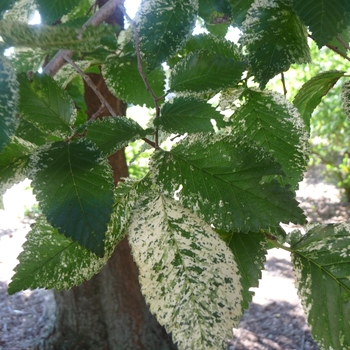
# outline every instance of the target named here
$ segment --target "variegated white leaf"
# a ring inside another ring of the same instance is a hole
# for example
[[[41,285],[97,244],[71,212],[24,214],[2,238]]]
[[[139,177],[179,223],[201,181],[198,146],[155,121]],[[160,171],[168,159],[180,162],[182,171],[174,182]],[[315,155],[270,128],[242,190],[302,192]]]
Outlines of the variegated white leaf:
[[[238,268],[231,251],[211,227],[186,208],[183,208],[179,202],[156,193],[149,193],[148,197],[141,200],[134,214],[132,223],[129,229],[129,240],[140,274],[139,278],[142,288],[142,292],[150,306],[151,311],[168,332],[172,332],[173,339],[178,345],[179,349],[216,350],[222,347],[227,337],[232,337],[232,327],[237,326],[241,313],[242,290]]]

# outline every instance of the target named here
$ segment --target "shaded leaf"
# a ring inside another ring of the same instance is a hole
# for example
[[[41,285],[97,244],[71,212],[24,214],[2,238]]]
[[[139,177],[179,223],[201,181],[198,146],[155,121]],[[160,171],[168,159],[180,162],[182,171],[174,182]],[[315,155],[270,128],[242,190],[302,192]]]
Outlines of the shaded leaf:
[[[174,66],[171,72],[170,79],[170,89],[174,91],[183,92],[205,92],[218,91],[224,88],[235,86],[241,79],[242,75],[246,68],[246,63],[241,61],[237,61],[233,58],[224,57],[204,50],[195,53],[191,53]]]
[[[34,145],[20,138],[16,137],[12,137],[9,144],[6,146],[1,154],[0,161],[0,197],[4,194],[6,190],[25,179],[28,175],[28,170],[29,156],[35,149]]]
[[[259,279],[261,279],[261,270],[263,270],[267,252],[267,243],[263,234],[259,233],[249,232],[248,234],[242,233],[236,233],[219,232],[220,235],[228,245],[233,253],[236,262],[241,275],[242,293],[243,298],[242,303],[242,309],[247,310],[254,294],[250,289],[252,287],[258,287],[259,283]]]
[[[349,121],[350,119],[350,82],[348,81],[342,85],[342,103],[343,109]]]
[[[151,0],[145,0],[142,5],[138,27],[139,34],[142,39],[140,42],[140,48],[143,55],[143,59],[147,64],[150,70],[155,69],[169,57],[176,53],[182,47],[194,28],[196,19],[198,4],[197,0],[175,0],[171,1]]]
[[[79,4],[81,0],[49,0],[51,1],[43,0],[36,0],[36,3],[43,22],[47,24],[51,24],[59,20],[63,15],[68,14],[72,10]]]
[[[90,140],[95,143],[98,147],[105,155],[109,155],[117,151],[131,142],[146,136],[147,134],[147,130],[145,130],[137,123],[131,119],[124,117],[113,118],[109,117],[101,120],[95,120],[87,125],[87,130],[86,139]]]
[[[242,43],[246,46],[251,73],[255,76],[255,80],[259,83],[261,89],[265,88],[268,81],[276,75],[289,69],[290,65],[294,63],[302,64],[311,61],[306,29],[291,7],[286,3],[282,1],[273,0],[268,2],[262,2],[256,1],[252,6],[248,12],[247,17],[243,24],[243,32]]]
[[[70,288],[79,285],[90,278],[101,270],[112,254],[118,242],[125,236],[126,228],[129,223],[131,216],[133,202],[132,198],[135,194],[135,184],[130,181],[127,184],[119,183],[114,194],[114,210],[106,234],[104,245],[105,254],[103,258],[99,258],[93,253],[73,240],[62,235],[48,223],[44,217],[38,218],[33,228],[27,235],[27,241],[23,244],[24,251],[18,256],[19,264],[15,269],[15,274],[13,277],[8,290],[9,294],[13,294],[21,290],[29,289],[42,288],[61,290]]]
[[[310,119],[312,114],[314,110],[318,105],[321,101],[322,97],[326,95],[328,92],[335,84],[344,74],[346,72],[342,72],[333,70],[333,71],[322,72],[306,82],[301,88],[298,92],[294,99],[293,104],[297,107],[306,126],[308,131],[310,131]]]
[[[18,111],[19,89],[18,84],[14,70],[11,65],[7,58],[0,54],[0,153],[6,145],[10,141],[10,137],[14,135],[16,128],[18,124]]]
[[[178,134],[205,132],[213,132],[214,130],[211,120],[215,120],[218,127],[223,127],[227,125],[223,120],[224,116],[214,109],[205,101],[197,99],[180,97],[164,104],[161,109],[161,116],[155,119],[154,124],[162,130],[172,133],[180,133]]]
[[[193,52],[202,50],[206,50],[211,52],[211,53],[219,55],[223,57],[229,58],[233,58],[238,61],[241,59],[240,51],[238,47],[232,42],[228,40],[216,37],[210,34],[200,34],[191,37],[187,42],[185,46],[186,52]]]
[[[240,27],[245,19],[246,16],[248,11],[252,4],[253,4],[254,0],[228,0],[231,6],[232,10],[232,14],[233,24],[239,27]]]
[[[232,134],[243,137],[246,136],[254,141],[260,146],[271,152],[282,168],[287,177],[285,181],[291,185],[294,189],[298,189],[299,183],[302,179],[307,164],[309,151],[308,146],[308,133],[297,109],[285,99],[285,97],[277,93],[269,91],[263,92],[252,90],[246,90],[244,94],[246,101],[231,117],[233,126]]]
[[[326,44],[339,34],[348,26],[350,17],[350,2],[347,0],[321,0],[317,1],[313,0],[290,0],[294,9],[303,22],[308,26],[319,48]]]
[[[116,57],[111,58],[103,67],[102,70],[107,86],[115,96],[128,103],[137,104],[142,106],[144,104],[148,107],[154,107],[154,101],[150,93],[146,88],[138,70],[136,57],[132,56],[125,56],[120,58]],[[147,80],[155,95],[159,97],[164,94],[165,80],[165,73],[162,67],[159,67],[148,74],[146,73]]]
[[[28,25],[28,24],[14,20],[0,20],[0,33],[5,43],[9,46],[33,48],[39,48],[43,50],[54,50],[65,49],[81,51],[94,51],[97,47],[101,45],[104,38],[109,37],[114,38],[116,43],[115,35],[117,28],[113,26],[105,25],[101,25],[97,27],[87,26],[83,31],[81,26],[75,27],[71,27],[67,25],[63,26]]]
[[[318,225],[310,228],[305,236],[297,243],[292,246],[292,263],[296,278],[296,285],[309,323],[312,329],[313,336],[323,348],[341,350],[350,348],[350,335],[348,326],[350,322],[350,227],[348,223],[324,226]]]
[[[139,203],[134,215],[129,231],[129,240],[135,260],[139,268],[139,278],[142,292],[150,306],[150,310],[171,335],[181,349],[200,349],[205,350],[221,348],[227,337],[231,336],[232,326],[237,326],[241,315],[241,291],[240,274],[231,251],[212,229],[209,225],[202,221],[187,209],[182,207],[179,202],[153,192],[148,194]]]
[[[287,188],[283,188],[273,179],[270,183],[263,180],[268,176],[275,175],[283,175],[279,165],[275,161],[270,154],[250,140],[233,136],[200,134],[188,137],[176,147],[169,152],[157,151],[154,156],[150,168],[155,169],[155,179],[169,196],[173,197],[176,192],[184,206],[192,209],[208,222],[217,228],[226,231],[258,232],[262,228],[266,229],[271,226],[278,226],[280,222],[291,222],[300,223],[304,222],[304,217],[295,198],[295,194]]]
[[[60,137],[64,137],[70,135],[71,131],[71,127],[74,123],[75,117],[75,108],[72,100],[66,91],[62,90],[56,81],[52,78],[46,75],[34,74],[30,81],[25,74],[20,74],[18,78],[20,85],[20,99],[19,108],[24,117],[41,131]]]
[[[61,233],[79,243],[99,256],[103,256],[105,234],[112,210],[113,183],[110,166],[95,145],[86,141],[80,141],[76,143],[58,142],[42,147],[32,158],[31,171],[32,185],[40,207],[50,223],[54,227]]]

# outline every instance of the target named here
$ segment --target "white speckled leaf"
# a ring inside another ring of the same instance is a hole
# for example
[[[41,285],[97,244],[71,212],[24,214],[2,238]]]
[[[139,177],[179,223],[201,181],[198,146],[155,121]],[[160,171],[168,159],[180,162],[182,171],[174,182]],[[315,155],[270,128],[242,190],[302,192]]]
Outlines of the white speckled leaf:
[[[10,137],[14,135],[16,128],[18,124],[18,112],[19,90],[18,84],[15,72],[7,58],[0,54],[0,153],[9,141]]]
[[[349,330],[350,320],[350,226],[347,222],[342,224],[324,226],[317,225],[309,229],[307,233],[299,242],[292,244],[292,259],[293,267],[296,278],[296,285],[309,323],[312,329],[313,336],[319,343],[323,349],[329,349],[342,350],[350,348],[350,334]]]
[[[138,28],[140,35],[140,47],[144,60],[148,65],[150,70],[154,69],[164,62],[185,44],[186,40],[190,35],[195,25],[198,4],[198,0],[145,0],[142,4]]]
[[[184,206],[193,210],[216,228],[226,231],[259,232],[259,230],[278,226],[280,222],[304,222],[304,217],[295,198],[295,193],[286,187],[282,187],[276,180],[267,181],[270,176],[283,175],[280,166],[266,150],[248,138],[240,138],[232,134],[228,135],[195,134],[187,137],[169,152],[160,150],[154,153],[150,167],[154,169],[154,176],[163,191],[172,198],[177,191],[180,199]],[[178,191],[181,185],[182,191]]]
[[[227,338],[232,336],[232,327],[237,326],[241,315],[241,290],[240,275],[231,251],[212,228],[187,209],[182,207],[179,202],[154,192],[149,192],[147,197],[140,201],[134,215],[129,230],[129,239],[134,258],[139,268],[139,279],[141,284],[142,292],[150,306],[150,310],[172,335],[174,342],[178,343],[179,349],[216,350],[221,348]]]
[[[90,140],[95,143],[104,154],[109,155],[115,152],[125,146],[130,142],[140,139],[147,135],[147,131],[142,128],[137,122],[122,116],[115,118],[109,117],[93,121],[87,124],[87,130],[86,139]]]
[[[35,145],[20,138],[16,137],[12,137],[9,144],[5,148],[1,154],[0,159],[0,197],[4,194],[7,189],[11,188],[14,184],[18,183],[26,178],[28,174],[28,166],[30,154],[35,150]]]
[[[52,134],[58,137],[68,137],[72,132],[71,126],[75,123],[75,109],[73,101],[67,92],[61,88],[55,80],[47,75],[43,75],[35,74],[30,81],[25,74],[20,74],[18,78],[20,85],[20,97],[19,108],[22,116],[39,129],[47,134]]]
[[[211,120],[215,120],[217,127],[224,127],[228,124],[224,122],[224,116],[217,111],[209,104],[205,101],[199,99],[178,97],[163,104],[160,117],[156,118],[154,122],[154,125],[162,130],[172,133],[179,134],[205,132],[213,132],[214,130]]]
[[[116,42],[115,33],[118,27],[103,25],[96,27],[88,26],[82,31],[80,24],[78,27],[62,26],[31,25],[15,20],[0,20],[0,32],[5,44],[9,46],[35,48],[39,48],[45,50],[53,50],[66,49],[82,51],[86,52],[93,51],[101,45],[101,41],[103,38],[107,38]]]
[[[252,73],[262,89],[266,86],[267,82],[276,75],[289,69],[290,65],[294,63],[308,63],[311,59],[307,39],[307,32],[305,27],[300,20],[291,7],[286,1],[270,0],[264,0],[262,1],[255,1],[252,5],[243,24],[243,35],[242,40],[247,49],[250,68]]]
[[[112,210],[113,200],[113,184],[111,168],[106,159],[92,142],[83,140],[76,142],[58,142],[42,146],[31,158],[31,171],[30,176],[33,180],[32,184],[34,192],[41,208],[50,223],[67,237],[71,238],[101,257],[104,253],[104,244],[105,234]]]
[[[286,177],[284,181],[291,185],[294,189],[298,189],[299,183],[303,177],[303,173],[306,169],[309,151],[308,146],[308,133],[298,111],[284,96],[272,91],[260,91],[247,89],[244,94],[246,101],[231,117],[233,128],[232,132],[236,135],[242,137],[246,136],[253,140],[272,154],[281,165]]]
[[[350,119],[350,82],[348,81],[342,85],[342,103],[344,111],[349,121]]]
[[[61,234],[48,223],[44,217],[39,218],[31,231],[27,234],[27,241],[23,244],[24,251],[18,256],[19,264],[15,269],[15,273],[9,286],[8,293],[13,294],[24,289],[46,288],[48,289],[55,288],[56,290],[67,289],[80,284],[89,279],[103,267],[113,252],[116,245],[124,236],[131,217],[136,191],[137,182],[133,182],[129,180],[127,183],[119,183],[114,194],[114,208],[104,242],[105,255],[101,259],[87,249]]]

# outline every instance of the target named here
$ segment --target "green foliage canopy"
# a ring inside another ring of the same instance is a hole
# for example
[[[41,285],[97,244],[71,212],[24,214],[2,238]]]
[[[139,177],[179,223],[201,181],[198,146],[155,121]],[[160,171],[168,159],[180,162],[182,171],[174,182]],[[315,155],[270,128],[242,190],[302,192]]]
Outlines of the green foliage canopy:
[[[306,168],[309,155],[310,119],[315,109],[337,81],[343,83],[342,105],[349,114],[349,83],[346,71],[326,70],[309,79],[289,103],[285,94],[265,89],[271,79],[288,71],[291,65],[309,63],[311,58],[309,36],[320,47],[329,46],[346,61],[349,48],[350,4],[345,0],[238,0],[143,0],[136,20],[126,30],[102,24],[105,9],[121,11],[116,0],[110,0],[88,20],[85,16],[90,7],[89,1],[50,1],[34,0],[30,3],[40,12],[44,24],[33,26],[17,19],[27,18],[32,9],[24,0],[2,2],[0,6],[0,153],[0,193],[26,177],[30,178],[42,212],[29,234],[9,289],[9,294],[28,288],[45,288],[68,289],[90,278],[102,268],[121,239],[127,235],[140,273],[142,292],[159,322],[172,334],[180,349],[219,349],[253,298],[249,288],[258,286],[268,244],[291,251],[299,292],[315,337],[324,349],[350,349],[349,327],[350,271],[349,250],[350,229],[348,224],[308,227],[304,236],[299,231],[288,235],[281,231],[280,223],[306,224],[304,215],[295,198],[295,192]],[[117,116],[97,90],[101,104],[109,110],[111,117],[99,119],[87,118],[83,80],[92,88],[97,88],[87,79],[86,72],[101,72],[111,92],[127,103],[154,107],[154,114],[146,129],[130,118]],[[147,173],[142,179],[130,179],[113,189],[112,171],[106,159],[109,155],[134,141],[143,142],[153,148]],[[236,45],[224,36],[231,24],[241,29],[241,38]],[[209,32],[198,36],[191,35],[198,17]],[[14,54],[7,56],[4,49],[14,46]],[[44,68],[44,73],[37,73],[38,67]]]

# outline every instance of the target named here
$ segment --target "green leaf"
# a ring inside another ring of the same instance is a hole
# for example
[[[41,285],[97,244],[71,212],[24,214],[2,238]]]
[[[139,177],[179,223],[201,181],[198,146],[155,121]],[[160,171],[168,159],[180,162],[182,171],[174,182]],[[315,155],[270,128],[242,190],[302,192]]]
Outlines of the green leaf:
[[[194,28],[196,19],[198,4],[197,0],[176,0],[163,2],[158,0],[145,0],[142,4],[138,28],[139,34],[142,39],[140,42],[140,48],[143,55],[143,59],[147,62],[149,69],[152,70],[156,68],[179,50],[184,44]]]
[[[285,97],[277,93],[270,91],[262,92],[250,89],[245,91],[246,102],[231,116],[233,127],[232,133],[241,137],[245,136],[251,139],[271,153],[282,166],[282,170],[286,175],[286,180],[294,189],[298,189],[298,182],[302,181],[304,171],[306,171],[309,150],[308,147],[308,133],[297,109],[285,99]]]
[[[224,116],[214,109],[205,101],[193,98],[186,98],[180,97],[164,104],[161,109],[161,116],[154,121],[155,126],[160,128],[160,129],[170,133],[177,133],[179,134],[205,132],[213,132],[214,130],[211,120],[215,120],[218,127],[223,127],[227,125],[223,120]]]
[[[302,240],[292,246],[292,261],[296,279],[296,285],[305,311],[307,315],[308,322],[312,329],[313,336],[324,349],[330,349],[341,350],[350,348],[350,335],[349,331],[350,317],[349,309],[350,305],[350,228],[348,223],[323,226],[318,225],[310,228]]]
[[[43,22],[47,24],[51,24],[59,20],[63,15],[67,14],[77,6],[80,2],[80,0],[49,0],[51,1],[43,0],[36,0],[36,3]]]
[[[138,70],[136,57],[132,56],[126,56],[122,57],[113,57],[109,59],[107,63],[103,65],[102,72],[108,87],[113,94],[117,97],[128,103],[142,106],[144,104],[148,107],[154,107],[154,101],[151,95],[147,90]],[[165,73],[162,67],[159,67],[146,75],[147,80],[155,95],[159,97],[164,95],[165,79]]]
[[[210,34],[200,34],[191,37],[186,44],[185,48],[186,52],[193,52],[202,50],[206,50],[214,54],[220,55],[220,56],[228,58],[233,58],[239,61],[241,57],[239,48],[232,42],[228,40],[216,37]]]
[[[179,62],[175,66],[171,71],[170,82],[170,89],[179,92],[217,92],[224,88],[233,87],[241,80],[243,72],[246,68],[246,63],[241,61],[236,61],[234,58],[224,57],[220,55],[203,50],[195,53],[191,53]]]
[[[263,234],[259,233],[249,232],[248,234],[242,233],[235,233],[219,232],[219,233],[223,240],[227,243],[233,254],[241,275],[242,293],[243,298],[242,303],[242,310],[248,309],[248,308],[254,294],[255,293],[249,290],[253,287],[258,287],[259,283],[259,279],[261,279],[261,272],[264,268],[264,264],[266,260],[267,248],[267,243]]]
[[[341,92],[342,100],[343,109],[349,121],[350,119],[350,83],[348,80],[347,82],[343,84],[342,89],[342,94]]]
[[[31,16],[35,10],[36,9],[35,0],[18,0],[16,1],[12,1],[12,5],[8,9],[3,15],[5,19],[21,21],[27,23],[29,22]]]
[[[52,226],[57,228],[59,232],[79,243],[99,256],[103,256],[105,234],[112,210],[113,184],[110,166],[95,145],[86,141],[80,141],[76,143],[58,142],[43,147],[32,157],[31,172],[32,184],[41,209]]]
[[[317,0],[319,1],[311,0],[290,0],[294,9],[303,22],[308,26],[311,33],[319,48],[326,44],[344,30],[348,26],[350,17],[350,2],[347,0]]]
[[[35,145],[40,146],[46,143],[47,141],[47,135],[34,126],[34,125],[25,119],[20,117],[20,121],[16,131],[15,137],[16,136]]]
[[[70,27],[69,25],[61,26],[29,25],[25,23],[14,20],[0,20],[0,33],[5,43],[9,46],[33,48],[39,48],[43,50],[55,50],[64,49],[82,51],[86,52],[94,50],[101,45],[104,38],[115,37],[115,33],[118,29],[113,26],[105,25],[101,25],[97,27],[88,26],[83,30],[80,26],[76,27]]]
[[[300,223],[304,222],[304,217],[292,192],[287,188],[282,188],[274,179],[270,182],[263,181],[267,176],[276,175],[283,175],[278,164],[274,160],[269,153],[249,139],[242,139],[233,135],[223,135],[197,134],[194,136],[188,137],[176,147],[169,152],[160,150],[156,152],[150,165],[155,171],[154,175],[163,190],[170,196],[178,195],[184,206],[194,210],[209,223],[222,230],[237,232],[257,232],[262,228],[278,226],[280,222],[289,222]]]
[[[241,315],[241,277],[231,251],[212,228],[189,210],[181,206],[179,202],[165,197],[154,192],[149,192],[139,202],[134,214],[129,230],[129,241],[132,248],[133,256],[139,268],[139,278],[142,292],[150,306],[150,310],[171,335],[181,349],[216,350],[221,348],[226,339],[232,335],[232,326],[237,326]]]
[[[11,188],[14,184],[18,183],[26,178],[28,174],[28,168],[29,156],[35,149],[34,145],[20,138],[16,137],[12,137],[10,143],[6,146],[1,154],[0,161],[0,197],[4,194],[7,189]]]
[[[344,74],[346,72],[334,71],[329,71],[320,73],[305,83],[298,92],[294,99],[293,104],[297,107],[306,126],[308,131],[310,131],[310,119],[312,114],[314,110],[318,105],[321,101],[322,97],[326,95],[328,92],[335,84]]]
[[[261,89],[265,88],[268,81],[276,75],[289,69],[290,65],[294,63],[300,64],[310,62],[311,60],[309,48],[307,41],[307,34],[306,29],[290,6],[282,1],[273,0],[268,2],[255,2],[249,11],[246,19],[243,24],[243,32],[242,43],[246,46],[251,73],[255,76],[255,80],[259,83]]]
[[[328,43],[330,47],[334,47],[337,51],[346,56],[349,49],[350,37],[350,26],[348,26],[348,27],[344,29],[342,33],[338,34]]]
[[[11,65],[7,58],[0,54],[0,153],[9,142],[11,136],[14,135],[16,128],[18,124],[18,111],[19,89],[18,84],[14,70]]]
[[[0,3],[0,16],[2,16],[2,14],[8,10],[13,6],[16,1],[17,0],[2,0]]]
[[[30,81],[25,74],[20,74],[18,78],[20,85],[20,99],[19,108],[24,118],[30,122],[40,130],[46,133],[50,133],[58,137],[65,137],[71,134],[71,127],[74,123],[75,117],[75,110],[73,102],[67,92],[61,89],[54,79],[46,75],[34,74]]]
[[[229,4],[226,0],[199,0],[198,2],[199,4],[198,15],[204,19],[206,27],[212,34],[223,38],[226,34],[231,21],[230,17],[231,11]]]
[[[105,254],[103,258],[99,258],[93,253],[70,239],[62,235],[48,223],[44,217],[38,218],[32,230],[28,233],[26,241],[23,246],[24,251],[18,256],[19,265],[14,269],[15,273],[9,286],[8,290],[9,294],[13,294],[21,290],[29,289],[42,288],[50,289],[54,288],[57,290],[68,289],[78,285],[91,278],[94,274],[98,273],[107,262],[119,241],[126,235],[126,229],[131,217],[131,208],[133,201],[131,200],[133,188],[129,182],[127,185],[119,184],[115,191],[115,202],[110,224],[109,223],[104,244]]]
[[[245,19],[246,16],[248,11],[254,2],[254,0],[228,0],[231,6],[232,10],[232,12],[233,24],[239,27],[240,27]]]
[[[88,124],[86,138],[94,142],[103,153],[107,156],[117,151],[131,142],[146,136],[147,135],[147,131],[143,129],[140,125],[131,119],[124,117],[119,117],[115,118],[110,117],[100,120],[96,120]]]

